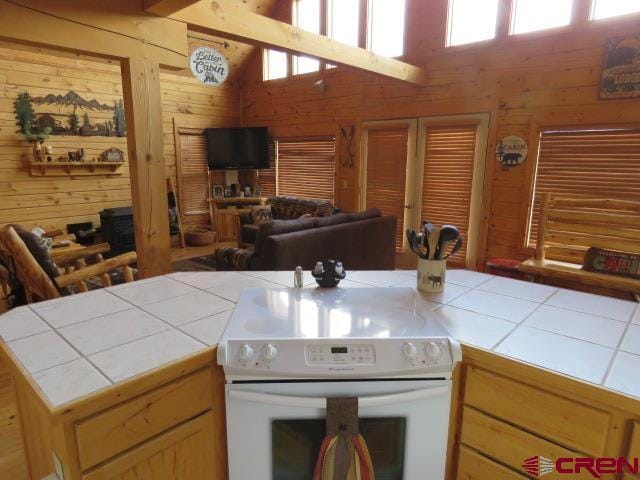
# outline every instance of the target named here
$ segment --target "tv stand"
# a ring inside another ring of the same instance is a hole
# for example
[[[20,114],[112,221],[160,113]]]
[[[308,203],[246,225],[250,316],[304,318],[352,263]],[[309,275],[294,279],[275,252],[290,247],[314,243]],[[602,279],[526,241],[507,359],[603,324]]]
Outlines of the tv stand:
[[[242,213],[251,213],[251,206],[258,205],[264,205],[267,199],[262,197],[216,197],[208,199],[211,224],[217,232],[219,241],[239,241],[240,220],[239,215]]]

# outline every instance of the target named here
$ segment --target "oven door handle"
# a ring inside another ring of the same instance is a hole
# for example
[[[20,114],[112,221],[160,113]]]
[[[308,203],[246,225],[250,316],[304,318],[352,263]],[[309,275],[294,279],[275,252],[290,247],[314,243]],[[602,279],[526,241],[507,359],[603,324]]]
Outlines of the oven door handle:
[[[234,390],[228,390],[229,399],[245,401],[261,404],[306,408],[313,408],[322,409],[326,408],[326,397],[311,397],[291,396],[268,394],[258,392]],[[437,397],[448,394],[450,390],[449,386],[441,386],[432,388],[422,389],[399,393],[381,395],[377,396],[366,396],[358,397],[358,403],[360,408],[369,408],[385,406],[411,402],[429,398]]]

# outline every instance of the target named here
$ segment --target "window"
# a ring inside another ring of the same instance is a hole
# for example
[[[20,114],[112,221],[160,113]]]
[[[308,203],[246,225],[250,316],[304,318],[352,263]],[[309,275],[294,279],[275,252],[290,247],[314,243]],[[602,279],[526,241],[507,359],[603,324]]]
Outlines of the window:
[[[396,57],[404,55],[405,12],[406,0],[292,0],[292,24],[309,32],[325,35],[337,41],[351,46],[365,48],[379,55],[390,57]],[[312,58],[289,55],[270,50],[266,50],[263,56],[263,81],[295,75],[316,72],[324,68],[335,68],[335,66]],[[287,67],[291,58],[291,70]],[[494,2],[499,0],[478,0]]]
[[[359,32],[360,0],[328,0],[328,14],[329,18],[328,25],[328,36],[335,40],[348,45],[355,46],[359,46]]]
[[[320,138],[318,139],[282,139],[277,141],[277,195],[287,195],[313,199],[334,200],[335,167],[335,138]]]
[[[573,0],[513,0],[512,34],[520,34],[525,33],[569,25],[571,20],[573,5]]]
[[[390,57],[397,57],[404,54],[405,1],[406,0],[369,0],[369,49],[373,52],[380,55]]]
[[[208,213],[208,171],[206,138],[200,130],[181,130],[179,136],[180,153],[177,176],[178,182],[181,213],[186,216],[204,214]]]
[[[273,50],[264,50],[264,54],[263,63],[264,67],[263,78],[265,80],[272,80],[286,77],[288,68],[287,65],[288,62],[286,53]]]
[[[359,36],[360,0],[327,0],[328,10],[328,16],[327,35],[334,40],[355,47],[359,46]],[[335,65],[326,64],[326,68],[335,68]]]
[[[448,39],[447,46],[461,45],[485,40],[494,39],[496,32],[496,28],[498,8],[498,0],[449,0],[449,6]]]
[[[293,24],[301,29],[318,34],[320,33],[320,0],[294,0]],[[308,73],[318,71],[321,63],[316,59],[298,56],[293,56],[293,75]]]
[[[449,265],[465,266],[467,244],[469,240],[470,213],[476,150],[476,138],[478,126],[474,125],[446,126],[426,126],[424,131],[425,139],[423,179],[421,206],[421,219],[430,221],[436,225],[451,224],[457,226],[464,240],[463,247],[459,253],[449,259]]]
[[[261,197],[272,197],[277,195],[277,185],[276,181],[277,177],[276,169],[277,155],[277,142],[270,141],[268,146],[269,168],[267,169],[262,169],[258,170],[258,183],[261,188]]]
[[[568,197],[632,198],[636,199],[640,198],[640,129],[597,130],[548,131],[541,132],[533,197],[533,206],[529,221],[530,225],[528,243],[531,246],[535,245],[542,199],[546,193],[562,194]]]
[[[593,0],[592,3],[591,20],[597,20],[631,13],[640,12],[640,0]]]

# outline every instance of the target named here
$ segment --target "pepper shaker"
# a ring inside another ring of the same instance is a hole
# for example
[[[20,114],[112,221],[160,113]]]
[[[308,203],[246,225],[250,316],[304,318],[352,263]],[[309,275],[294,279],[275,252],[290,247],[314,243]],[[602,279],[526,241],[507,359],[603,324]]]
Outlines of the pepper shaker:
[[[303,271],[301,266],[297,266],[295,269],[294,276],[294,287],[297,288],[302,288],[303,286]]]

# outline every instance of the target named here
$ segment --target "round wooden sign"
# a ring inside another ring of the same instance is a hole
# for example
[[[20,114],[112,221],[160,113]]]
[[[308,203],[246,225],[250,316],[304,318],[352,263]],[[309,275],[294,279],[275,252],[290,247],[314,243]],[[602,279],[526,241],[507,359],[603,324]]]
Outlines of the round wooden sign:
[[[498,144],[496,148],[496,156],[500,164],[504,167],[510,167],[520,165],[526,160],[528,153],[528,147],[526,141],[520,137],[516,136],[505,136]]]
[[[193,51],[190,57],[190,68],[194,76],[207,85],[216,86],[224,83],[228,76],[228,64],[227,60],[221,53],[214,49],[209,47],[199,47]]]

